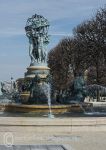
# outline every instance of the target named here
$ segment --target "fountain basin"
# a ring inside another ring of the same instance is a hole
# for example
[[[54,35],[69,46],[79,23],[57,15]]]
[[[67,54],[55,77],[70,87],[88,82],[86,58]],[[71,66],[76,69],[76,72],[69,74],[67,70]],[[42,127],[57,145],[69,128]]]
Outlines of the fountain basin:
[[[49,106],[47,105],[33,105],[17,104],[13,103],[11,104],[0,104],[0,111],[11,112],[23,112],[28,113],[28,112],[43,113],[49,113]],[[53,113],[56,114],[70,112],[83,112],[82,106],[81,108],[79,104],[71,104],[69,105],[52,105],[51,108]],[[92,104],[86,103],[83,104],[83,108],[85,108],[85,109],[89,107],[91,107]]]
[[[30,96],[30,92],[22,92],[20,95],[20,96],[22,103],[27,103]]]

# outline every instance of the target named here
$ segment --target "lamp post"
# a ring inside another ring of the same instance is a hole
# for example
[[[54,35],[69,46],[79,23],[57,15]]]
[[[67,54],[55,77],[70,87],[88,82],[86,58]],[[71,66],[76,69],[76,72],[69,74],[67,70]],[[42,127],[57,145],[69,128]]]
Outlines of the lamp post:
[[[12,93],[13,85],[13,77],[11,77],[11,91]]]

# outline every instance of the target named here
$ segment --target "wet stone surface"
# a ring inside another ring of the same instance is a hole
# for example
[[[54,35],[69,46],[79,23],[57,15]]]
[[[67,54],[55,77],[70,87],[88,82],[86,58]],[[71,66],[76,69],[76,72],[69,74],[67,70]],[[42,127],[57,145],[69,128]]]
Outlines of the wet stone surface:
[[[61,145],[16,145],[10,146],[0,145],[0,150],[66,150],[65,147],[64,147]]]

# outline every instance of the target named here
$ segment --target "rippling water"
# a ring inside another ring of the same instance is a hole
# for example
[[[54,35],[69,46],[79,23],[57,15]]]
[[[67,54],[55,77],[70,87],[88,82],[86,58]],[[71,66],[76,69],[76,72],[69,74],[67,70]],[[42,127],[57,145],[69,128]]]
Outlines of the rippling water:
[[[64,117],[87,117],[85,116],[90,117],[102,117],[106,116],[106,106],[102,107],[98,107],[92,108],[94,109],[88,112],[85,110],[85,111],[81,113],[75,112],[69,112],[61,114],[55,114],[55,117],[59,118]],[[44,117],[48,118],[48,113],[31,113],[33,112],[27,113],[22,113],[16,112],[18,113],[14,112],[6,112],[0,111],[0,117],[42,117],[46,118]],[[0,101],[1,104],[5,102],[6,104],[11,102],[10,100],[6,99],[3,100],[2,98]]]
[[[102,117],[106,116],[106,112],[90,112],[78,113],[66,112],[68,113],[59,114],[55,114],[55,118],[60,118],[63,117],[61,118],[66,117]],[[5,112],[0,112],[0,117],[39,117],[48,118],[48,113],[38,113],[40,114],[34,113],[19,113]]]

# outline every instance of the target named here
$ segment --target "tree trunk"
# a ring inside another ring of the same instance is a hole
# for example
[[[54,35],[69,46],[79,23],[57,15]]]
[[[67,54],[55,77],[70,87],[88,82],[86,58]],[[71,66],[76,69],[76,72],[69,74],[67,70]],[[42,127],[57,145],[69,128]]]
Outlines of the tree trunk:
[[[96,76],[97,85],[99,85],[99,60],[98,59],[100,58],[97,58],[96,69],[97,78]],[[97,98],[97,102],[100,101],[100,93],[99,89],[97,89],[97,93],[96,98]]]

